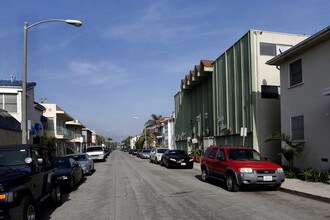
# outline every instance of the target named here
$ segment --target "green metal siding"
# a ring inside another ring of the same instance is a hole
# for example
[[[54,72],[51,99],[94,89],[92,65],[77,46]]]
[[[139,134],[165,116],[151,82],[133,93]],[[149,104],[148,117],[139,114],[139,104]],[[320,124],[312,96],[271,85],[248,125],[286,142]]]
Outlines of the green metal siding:
[[[216,144],[242,145],[242,137],[240,137],[240,131],[241,127],[247,127],[249,133],[252,131],[251,114],[253,108],[252,97],[251,83],[252,79],[251,68],[251,59],[250,32],[249,32],[232,46],[214,62],[214,70],[212,78],[213,79],[214,107],[213,106],[215,120],[214,127],[216,139]],[[248,136],[246,143],[252,146],[252,142]]]

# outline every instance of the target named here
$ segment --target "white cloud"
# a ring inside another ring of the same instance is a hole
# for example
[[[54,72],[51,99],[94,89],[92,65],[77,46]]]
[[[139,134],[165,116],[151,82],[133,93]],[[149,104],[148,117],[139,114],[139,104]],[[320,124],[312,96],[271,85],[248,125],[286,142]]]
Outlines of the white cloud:
[[[99,85],[116,86],[127,83],[132,80],[131,77],[133,76],[128,76],[127,70],[123,68],[108,61],[99,61],[93,62],[85,60],[77,60],[69,63],[70,76],[75,78],[77,83],[78,82],[81,84]]]
[[[178,41],[180,42],[185,38],[192,38],[196,37],[196,33],[205,32],[208,25],[207,23],[193,23],[192,25],[191,19],[197,19],[209,14],[215,12],[216,8],[211,6],[206,6],[202,8],[198,6],[178,7],[176,8],[169,5],[170,1],[164,0],[166,1],[158,1],[149,5],[144,12],[134,17],[134,20],[130,20],[116,21],[115,23],[111,23],[109,28],[105,28],[103,35],[104,38],[124,39],[130,42],[139,41],[156,41],[164,43],[174,43]]]

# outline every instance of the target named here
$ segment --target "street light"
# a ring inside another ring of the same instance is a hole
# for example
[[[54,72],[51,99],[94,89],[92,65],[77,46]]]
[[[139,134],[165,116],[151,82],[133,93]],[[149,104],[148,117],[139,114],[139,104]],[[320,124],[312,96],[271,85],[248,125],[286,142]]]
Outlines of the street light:
[[[60,19],[47,19],[49,20],[44,20],[34,23],[30,25],[29,26],[27,22],[24,23],[24,29],[23,56],[23,60],[22,81],[22,122],[21,126],[22,130],[22,144],[26,144],[27,142],[27,103],[27,99],[26,95],[27,91],[27,37],[28,29],[29,29],[37,25],[49,22],[64,22],[71,25],[78,27],[82,26],[82,22],[78,20],[66,19],[68,20]]]

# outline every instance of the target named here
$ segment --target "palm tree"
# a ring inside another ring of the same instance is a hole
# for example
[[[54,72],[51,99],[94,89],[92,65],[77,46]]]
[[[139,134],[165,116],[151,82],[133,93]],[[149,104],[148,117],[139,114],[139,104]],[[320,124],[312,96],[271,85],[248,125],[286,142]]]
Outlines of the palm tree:
[[[147,142],[149,146],[156,141],[156,130],[152,128],[154,128],[157,124],[157,121],[163,119],[163,116],[161,115],[152,114],[150,119],[145,123],[145,126],[144,133],[146,137],[144,141],[146,141],[146,144]]]
[[[152,114],[151,117],[153,119],[149,119],[145,124],[145,127],[151,127],[156,125],[156,121],[158,120],[162,120],[163,118],[163,116],[161,115]]]
[[[281,141],[285,143],[284,147],[282,144],[280,154],[285,158],[289,165],[290,170],[292,170],[294,166],[294,158],[298,156],[302,153],[303,149],[300,145],[304,144],[304,142],[301,142],[295,143],[290,136],[280,132],[275,132],[275,133],[269,136],[265,141],[265,142],[276,141]]]

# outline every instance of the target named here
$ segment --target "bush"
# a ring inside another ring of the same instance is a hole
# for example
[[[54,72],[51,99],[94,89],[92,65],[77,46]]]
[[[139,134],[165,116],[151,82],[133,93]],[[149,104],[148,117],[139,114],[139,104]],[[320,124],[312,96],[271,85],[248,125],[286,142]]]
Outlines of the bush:
[[[314,181],[314,170],[311,168],[307,168],[309,169],[305,169],[301,171],[298,175],[298,178],[305,181]]]
[[[328,182],[330,179],[330,168],[328,171],[324,170],[318,170],[311,168],[300,170],[296,168],[295,167],[291,168],[288,166],[283,166],[284,172],[286,178],[297,178],[304,181],[317,182]]]
[[[330,177],[329,179],[330,172],[328,171],[317,170],[310,168],[306,169],[305,169],[299,172],[298,177],[300,179],[305,181],[318,182],[325,182],[329,181]]]

